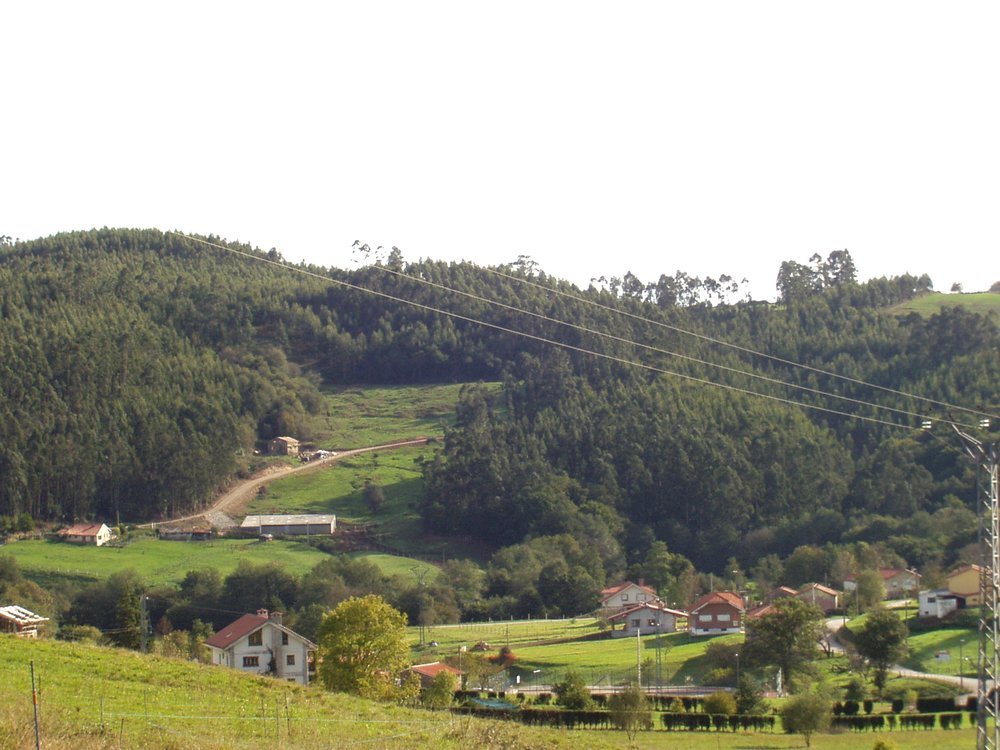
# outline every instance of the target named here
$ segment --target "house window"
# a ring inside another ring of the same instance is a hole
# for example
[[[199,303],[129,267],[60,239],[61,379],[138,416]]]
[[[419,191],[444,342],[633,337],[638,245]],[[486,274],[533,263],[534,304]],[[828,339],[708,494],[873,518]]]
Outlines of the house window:
[[[259,667],[259,656],[243,656],[243,668],[252,667]]]
[[[249,635],[248,640],[248,646],[262,646],[262,630],[257,630]]]
[[[621,601],[628,601],[629,596],[628,595],[627,593],[622,593],[621,596]]]
[[[659,627],[660,624],[658,620],[654,618],[649,618],[647,622],[648,627]]]
[[[295,664],[295,655],[293,654],[288,654],[286,657],[286,665],[290,666],[294,666]]]
[[[721,622],[727,622],[731,620],[731,615],[727,613],[721,613],[717,615],[717,619]]]
[[[282,632],[281,637],[281,641],[282,645],[288,645],[289,639],[288,640],[288,635],[286,632]]]
[[[710,614],[700,614],[697,619],[701,622],[710,622],[712,619],[712,615]]]
[[[637,596],[637,600],[642,601],[646,601],[647,597],[647,595],[643,593],[639,593]]]
[[[635,618],[631,620],[631,624],[633,628],[639,628],[641,623],[641,621],[639,618]]]

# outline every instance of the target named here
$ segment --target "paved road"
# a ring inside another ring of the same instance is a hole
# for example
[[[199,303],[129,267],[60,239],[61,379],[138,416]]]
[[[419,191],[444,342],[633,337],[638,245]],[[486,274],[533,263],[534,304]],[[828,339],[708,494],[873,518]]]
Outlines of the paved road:
[[[256,495],[260,488],[277,479],[300,473],[304,473],[318,470],[345,458],[369,452],[394,449],[427,444],[431,438],[422,437],[414,439],[398,441],[385,444],[349,450],[296,466],[285,464],[270,467],[261,474],[239,483],[227,490],[216,499],[209,508],[201,512],[155,523],[142,524],[151,527],[157,525],[181,523],[204,518],[214,529],[225,530],[238,525],[229,513],[236,514],[243,503],[247,503]]]

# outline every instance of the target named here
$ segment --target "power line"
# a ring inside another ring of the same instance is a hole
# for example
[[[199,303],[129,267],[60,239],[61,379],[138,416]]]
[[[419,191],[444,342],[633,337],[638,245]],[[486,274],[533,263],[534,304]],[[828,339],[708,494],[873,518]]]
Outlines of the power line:
[[[901,429],[918,430],[922,428],[797,401],[709,380],[592,350],[481,320],[361,286],[279,261],[178,232],[172,231],[168,233],[256,261],[269,264],[322,280],[322,281],[420,309],[554,346],[660,374],[669,375],[693,382],[766,399],[785,404],[839,416]],[[837,398],[835,394],[820,392],[826,396]],[[868,403],[871,407],[880,408],[877,404]]]
[[[521,313],[545,321],[568,327],[580,331],[694,363],[728,372],[814,394],[837,399],[924,420],[931,419],[928,415],[883,405],[790,382],[753,372],[705,360],[640,342],[630,339],[531,311],[438,283],[381,266],[373,266],[383,272],[493,305],[506,310]],[[643,318],[637,319],[655,324],[658,322]]]
[[[648,318],[592,300],[572,294],[488,267],[476,266],[484,271],[564,297],[627,317],[700,339],[718,345],[734,349],[751,355],[765,358],[778,363],[804,369],[809,371],[838,379],[946,408],[958,410],[975,415],[996,418],[1000,416],[959,406],[865,381],[754,350],[746,347]]]

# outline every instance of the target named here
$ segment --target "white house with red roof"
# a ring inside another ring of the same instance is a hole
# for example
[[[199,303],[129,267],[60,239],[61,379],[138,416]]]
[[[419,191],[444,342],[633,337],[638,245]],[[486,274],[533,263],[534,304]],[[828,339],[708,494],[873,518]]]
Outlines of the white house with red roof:
[[[742,596],[736,592],[720,591],[707,594],[698,599],[689,609],[688,631],[691,635],[703,636],[729,634],[742,632],[745,604]]]
[[[112,537],[111,529],[105,524],[81,523],[59,531],[58,534],[61,539],[65,541],[82,544],[91,544],[99,547],[111,541]]]
[[[607,619],[611,627],[611,636],[615,638],[633,636],[638,634],[671,633],[676,632],[680,629],[679,623],[687,621],[688,614],[682,611],[669,608],[658,602],[642,603],[610,615]],[[622,627],[616,628],[619,623]]]
[[[659,602],[657,591],[641,583],[637,584],[630,581],[626,581],[615,586],[609,587],[600,592],[599,609],[605,612],[614,612],[634,607],[641,604]]]
[[[281,613],[260,609],[257,613],[244,615],[205,641],[211,651],[212,663],[254,674],[269,674],[284,680],[295,681],[303,685],[309,684],[315,676],[315,657],[317,645],[283,625]]]

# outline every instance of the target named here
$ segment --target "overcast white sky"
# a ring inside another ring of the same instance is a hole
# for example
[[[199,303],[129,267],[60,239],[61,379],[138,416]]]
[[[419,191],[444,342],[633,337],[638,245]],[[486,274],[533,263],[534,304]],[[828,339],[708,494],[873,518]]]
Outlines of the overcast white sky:
[[[848,248],[862,277],[927,272],[942,292],[958,281],[970,292],[999,281],[1000,135],[1000,4],[993,2],[690,2],[283,2],[37,2],[4,3],[0,12],[3,169],[0,181],[0,233],[23,239],[100,226],[154,227],[222,236],[326,266],[351,267],[351,242],[400,247],[405,258],[467,259],[495,265],[528,253],[547,272],[579,283],[632,271],[646,282],[681,269],[691,275],[748,277],[753,298],[772,298],[779,263]]]

